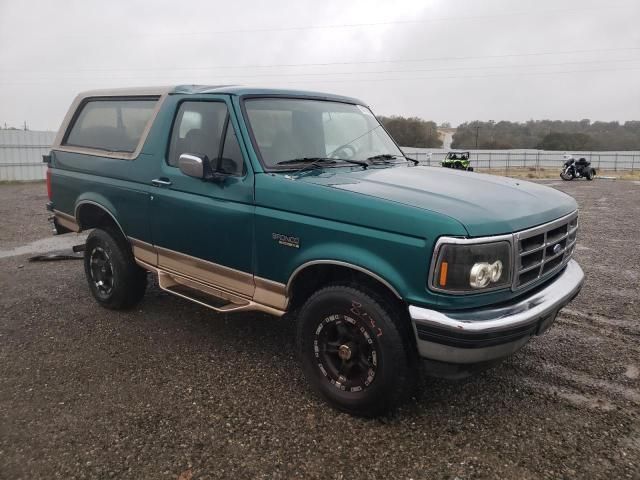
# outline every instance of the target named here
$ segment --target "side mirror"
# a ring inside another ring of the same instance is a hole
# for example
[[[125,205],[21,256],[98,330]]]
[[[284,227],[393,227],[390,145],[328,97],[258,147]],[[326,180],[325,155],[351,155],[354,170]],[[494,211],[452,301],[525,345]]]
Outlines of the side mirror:
[[[214,172],[207,156],[202,157],[194,154],[185,153],[180,155],[178,162],[178,166],[181,172],[189,176],[210,181],[217,183],[221,183],[230,176],[230,172],[226,172],[219,166]]]
[[[189,176],[200,179],[205,178],[205,170],[203,158],[192,154],[185,153],[180,155],[178,162],[178,166],[181,172]]]

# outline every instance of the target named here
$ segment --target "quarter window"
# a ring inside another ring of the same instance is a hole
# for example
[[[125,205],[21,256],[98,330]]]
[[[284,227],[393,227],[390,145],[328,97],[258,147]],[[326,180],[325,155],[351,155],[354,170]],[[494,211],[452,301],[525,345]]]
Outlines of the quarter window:
[[[123,152],[130,153],[135,151],[150,120],[158,99],[154,98],[120,99],[102,99],[90,100],[84,104],[67,135],[64,145],[75,146],[104,150],[111,152]]]
[[[244,174],[244,164],[240,146],[231,122],[229,120],[227,127],[222,155],[219,168],[223,173],[226,173],[239,176]]]

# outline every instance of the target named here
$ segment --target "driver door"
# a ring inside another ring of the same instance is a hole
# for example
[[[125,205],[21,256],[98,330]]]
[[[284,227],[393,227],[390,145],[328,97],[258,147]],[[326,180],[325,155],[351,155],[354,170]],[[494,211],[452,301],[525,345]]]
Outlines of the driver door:
[[[158,171],[149,174],[151,183],[156,186],[151,195],[151,227],[153,240],[158,256],[158,267],[249,297],[254,294],[253,269],[253,207],[254,176],[246,161],[246,154],[231,104],[225,96],[208,95],[183,97],[175,100],[175,113],[168,147],[157,163]],[[195,154],[205,158],[215,170],[221,164],[228,175],[224,179],[215,182],[191,177],[182,173],[178,167],[178,159],[182,153]]]

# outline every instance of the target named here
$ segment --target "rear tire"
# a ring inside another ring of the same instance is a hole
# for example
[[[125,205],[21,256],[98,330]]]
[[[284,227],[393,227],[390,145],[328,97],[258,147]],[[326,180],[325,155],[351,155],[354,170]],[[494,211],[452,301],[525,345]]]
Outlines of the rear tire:
[[[129,309],[139,302],[144,295],[147,283],[146,271],[139,267],[135,262],[130,246],[121,233],[113,229],[94,229],[89,235],[86,242],[84,261],[85,274],[92,294],[96,301],[103,307],[116,310]]]
[[[298,317],[297,344],[305,376],[315,391],[336,408],[354,415],[372,417],[384,414],[403,402],[414,390],[417,382],[418,362],[416,347],[405,313],[386,302],[383,297],[374,292],[358,287],[343,285],[333,285],[319,290],[305,302]]]

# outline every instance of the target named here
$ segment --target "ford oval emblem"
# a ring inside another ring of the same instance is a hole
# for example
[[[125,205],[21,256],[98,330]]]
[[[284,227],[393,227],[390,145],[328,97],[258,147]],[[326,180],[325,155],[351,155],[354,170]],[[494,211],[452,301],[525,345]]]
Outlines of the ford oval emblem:
[[[560,244],[556,244],[553,248],[553,253],[555,254],[559,254],[562,250],[562,246]]]

